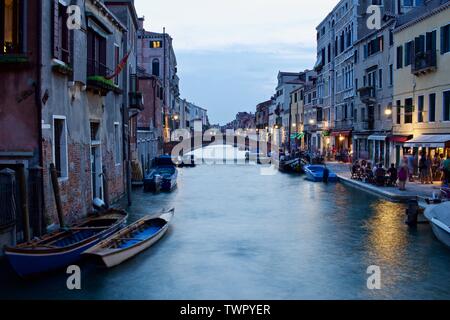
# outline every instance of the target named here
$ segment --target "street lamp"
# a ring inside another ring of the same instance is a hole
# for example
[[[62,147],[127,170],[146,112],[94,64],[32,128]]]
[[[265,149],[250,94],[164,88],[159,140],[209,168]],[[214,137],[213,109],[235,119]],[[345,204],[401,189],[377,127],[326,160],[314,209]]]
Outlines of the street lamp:
[[[314,125],[315,123],[314,119],[310,119],[309,122],[309,124]]]
[[[387,116],[391,116],[392,114],[393,113],[391,108],[387,108],[385,111],[385,115]]]

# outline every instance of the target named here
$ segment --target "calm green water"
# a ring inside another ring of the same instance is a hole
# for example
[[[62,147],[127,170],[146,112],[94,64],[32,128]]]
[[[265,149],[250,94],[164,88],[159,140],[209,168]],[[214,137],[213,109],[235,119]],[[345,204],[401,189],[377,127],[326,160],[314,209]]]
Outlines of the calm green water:
[[[257,166],[217,165],[180,170],[178,189],[171,194],[150,195],[137,191],[134,196],[134,206],[129,209],[133,220],[164,207],[176,207],[176,215],[169,233],[161,242],[129,262],[110,270],[100,269],[87,262],[82,262],[82,291],[69,291],[66,287],[66,276],[64,271],[31,281],[20,281],[3,262],[0,268],[0,298],[73,299],[450,299],[450,251],[434,238],[430,226],[422,225],[413,231],[404,224],[404,206],[393,204],[339,184],[333,185],[314,184],[297,177],[286,175],[262,176]],[[372,265],[378,265],[382,272],[382,290],[368,291],[366,269]]]

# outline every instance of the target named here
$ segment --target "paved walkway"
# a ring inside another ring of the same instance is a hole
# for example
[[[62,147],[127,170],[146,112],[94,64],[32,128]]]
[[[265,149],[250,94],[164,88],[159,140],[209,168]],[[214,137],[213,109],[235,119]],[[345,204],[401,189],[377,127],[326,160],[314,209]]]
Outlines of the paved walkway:
[[[334,162],[328,162],[327,164],[329,168],[337,174],[343,183],[363,190],[372,193],[388,198],[390,200],[398,202],[405,202],[411,199],[415,199],[418,197],[431,197],[434,193],[439,195],[441,184],[436,182],[432,185],[423,185],[419,183],[407,183],[406,187],[407,191],[401,191],[397,188],[389,187],[379,187],[359,181],[351,179],[351,175],[350,164],[346,164]]]

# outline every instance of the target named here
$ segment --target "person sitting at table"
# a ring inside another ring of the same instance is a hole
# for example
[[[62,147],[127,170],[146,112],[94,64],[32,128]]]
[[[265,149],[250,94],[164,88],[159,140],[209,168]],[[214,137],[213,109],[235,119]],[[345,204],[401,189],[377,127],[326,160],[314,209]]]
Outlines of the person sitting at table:
[[[377,185],[383,187],[385,184],[385,179],[386,173],[385,169],[384,169],[382,164],[380,163],[377,168],[375,172],[376,182]]]
[[[373,182],[373,178],[374,176],[371,165],[370,163],[367,163],[367,165],[365,169],[365,172],[366,182],[371,183]]]
[[[397,182],[398,178],[398,171],[396,167],[395,168],[395,164],[391,164],[391,166],[388,170],[388,172],[387,172],[389,176],[388,183],[389,186],[395,186]]]

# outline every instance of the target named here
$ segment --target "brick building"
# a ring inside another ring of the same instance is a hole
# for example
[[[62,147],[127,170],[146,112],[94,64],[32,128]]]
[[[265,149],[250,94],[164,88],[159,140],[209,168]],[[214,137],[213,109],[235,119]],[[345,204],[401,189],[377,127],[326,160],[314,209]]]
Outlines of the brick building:
[[[40,235],[44,225],[42,201],[42,188],[41,171],[42,161],[40,144],[41,108],[40,72],[39,63],[40,53],[39,32],[41,20],[39,14],[41,12],[40,1],[9,1],[1,0],[0,5],[0,12],[8,19],[0,19],[3,26],[0,30],[0,161],[0,246],[23,240],[25,231],[22,206],[28,207],[30,214],[30,237]],[[18,186],[21,178],[26,182],[22,191]],[[9,195],[15,195],[14,203]]]

